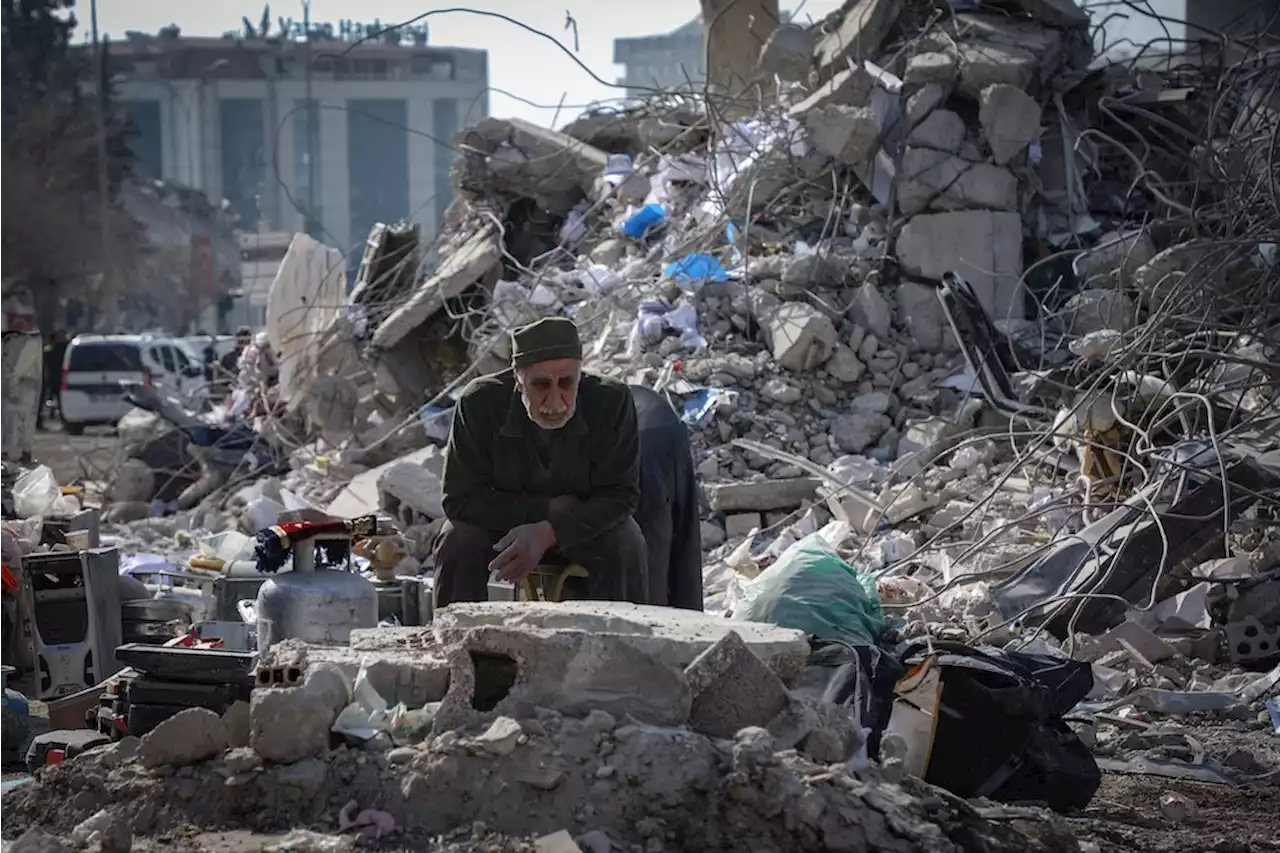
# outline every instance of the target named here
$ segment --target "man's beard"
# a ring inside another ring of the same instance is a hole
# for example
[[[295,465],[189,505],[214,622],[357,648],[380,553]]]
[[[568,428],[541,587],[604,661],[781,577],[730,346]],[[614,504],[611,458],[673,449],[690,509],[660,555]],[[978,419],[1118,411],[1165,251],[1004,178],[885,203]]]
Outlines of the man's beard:
[[[551,431],[560,429],[567,425],[573,414],[573,408],[571,407],[561,412],[541,411],[534,409],[528,397],[522,394],[522,400],[528,416],[533,423],[541,429]]]

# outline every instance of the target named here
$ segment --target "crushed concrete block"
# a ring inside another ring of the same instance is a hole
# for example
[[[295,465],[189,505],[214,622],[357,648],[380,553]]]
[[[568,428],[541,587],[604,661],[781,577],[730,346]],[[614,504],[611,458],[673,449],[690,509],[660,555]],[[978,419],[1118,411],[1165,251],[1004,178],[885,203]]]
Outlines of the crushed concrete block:
[[[892,311],[887,301],[873,282],[865,281],[855,291],[848,310],[848,315],[855,322],[881,339],[887,339],[892,321]]]
[[[835,104],[807,112],[804,117],[809,141],[818,151],[849,165],[858,165],[868,162],[874,155],[879,146],[879,122],[871,108]]]
[[[1107,329],[1123,332],[1131,328],[1136,321],[1136,309],[1132,300],[1119,290],[1089,289],[1073,295],[1064,306],[1064,312],[1070,333],[1074,335],[1083,335]]]
[[[1117,276],[1122,284],[1129,282],[1142,266],[1152,260],[1156,255],[1155,245],[1148,231],[1140,229],[1129,231],[1112,231],[1100,237],[1094,247],[1081,253],[1078,259],[1084,278],[1082,284],[1087,286],[1090,280],[1101,277]]]
[[[1021,89],[1027,89],[1034,78],[1038,63],[1037,56],[1025,48],[979,41],[966,41],[960,45],[958,64],[960,71],[958,90],[973,99],[979,99],[983,89],[993,84],[1005,84]]]
[[[850,68],[843,68],[805,98],[797,103],[789,109],[789,116],[802,121],[809,112],[833,105],[864,106],[868,104],[875,82],[871,75],[860,64]]]
[[[959,349],[934,288],[915,282],[905,281],[899,286],[896,296],[898,307],[898,324],[908,330],[919,347],[926,352],[936,352]]]
[[[133,843],[133,832],[129,821],[123,816],[103,808],[74,827],[71,834],[71,841],[82,849],[93,847],[100,853],[130,853]]]
[[[142,738],[140,749],[140,763],[145,767],[155,767],[163,765],[184,766],[209,758],[226,748],[227,740],[221,717],[213,711],[202,708],[188,708],[161,723]]]
[[[1020,89],[1006,84],[994,84],[983,89],[980,98],[979,120],[995,163],[1003,165],[1017,156],[1039,135],[1042,110],[1039,103]]]
[[[910,95],[907,100],[905,110],[905,115],[908,127],[914,127],[926,118],[947,99],[947,91],[941,84],[929,83]]]
[[[486,225],[454,252],[445,255],[437,271],[423,282],[406,300],[387,317],[373,334],[371,343],[374,348],[385,350],[391,348],[443,308],[445,301],[458,296],[497,266],[502,259],[502,246],[498,230],[494,226]],[[602,159],[600,171],[604,170]]]
[[[789,705],[789,695],[786,688],[773,671],[751,651],[741,637],[731,631],[696,658],[685,671],[693,696],[690,718],[691,728],[714,737],[730,738],[743,728],[766,725]]]
[[[956,58],[948,52],[927,52],[914,54],[908,61],[904,81],[907,85],[933,83],[947,85],[954,83],[958,75]]]
[[[813,286],[824,287],[835,287],[842,284],[847,270],[847,264],[841,262],[839,258],[827,252],[814,251],[791,260],[784,271],[782,277],[782,284],[807,290]]]
[[[860,453],[875,442],[885,431],[889,425],[887,417],[877,414],[856,412],[838,416],[831,429],[831,436],[838,448],[844,453]]]
[[[450,684],[432,724],[436,734],[482,721],[490,714],[530,718],[540,707],[576,717],[598,710],[654,725],[683,725],[688,718],[691,696],[682,668],[671,664],[629,634],[592,632],[584,629],[523,627],[507,624],[470,628],[460,636],[438,623],[459,605],[451,605],[436,615],[437,633],[454,636],[449,642]],[[505,602],[491,602],[505,605],[508,614],[513,606]]]
[[[836,344],[832,356],[823,367],[830,377],[838,382],[846,384],[853,384],[859,382],[866,369],[865,365],[860,361],[852,350],[843,344]]]
[[[418,486],[428,486],[431,476],[439,477],[442,471],[443,454],[438,447],[431,445],[356,475],[328,505],[325,510],[328,515],[339,518],[350,518],[377,512],[382,506],[380,483],[387,477],[387,483],[394,491],[387,491],[399,500],[405,494],[413,502],[437,513],[433,515],[422,509],[418,510],[434,518],[443,517],[443,509],[438,507],[440,496],[431,494],[420,496],[414,494],[413,489]],[[425,478],[412,475],[417,473],[403,470],[396,474],[389,474],[393,469],[403,464],[421,467],[429,476]]]
[[[442,650],[437,648],[434,634],[429,627],[412,626],[352,630],[349,646],[315,646],[287,640],[273,646],[260,658],[260,667],[296,666],[303,669],[320,664],[334,668],[352,684],[363,665],[370,685],[391,705],[402,702],[410,708],[441,700],[447,690],[449,667]],[[302,662],[289,660],[301,650]]]
[[[250,706],[250,746],[265,760],[278,763],[290,763],[320,755],[328,750],[331,728],[339,713],[350,702],[350,686],[346,678],[338,668],[329,664],[308,664],[303,681],[298,687],[258,688],[252,692]]]
[[[908,274],[939,281],[945,273],[954,271],[965,278],[993,319],[1022,318],[1024,314],[1019,286],[1023,269],[1022,252],[1022,220],[1018,213],[990,211],[964,211],[914,216],[901,230],[896,245],[899,263]]]
[[[392,502],[410,507],[415,511],[432,519],[444,518],[442,485],[444,453],[438,446],[430,445],[376,469],[378,473],[376,484],[379,495],[378,506],[383,509],[392,510]]]
[[[663,663],[678,668],[681,673],[700,654],[730,631],[736,632],[758,656],[768,664],[785,684],[794,684],[804,671],[809,647],[801,631],[765,624],[723,618],[699,612],[617,602],[568,601],[560,603],[534,602],[486,602],[453,604],[437,613],[433,627],[440,643],[464,642],[475,630],[497,628],[529,649],[543,645],[559,634],[607,635],[625,640]]]
[[[508,755],[514,751],[523,732],[519,723],[510,717],[500,716],[490,724],[486,731],[475,738],[474,742],[481,750],[494,755]]]
[[[836,72],[849,64],[860,65],[863,60],[876,58],[886,36],[902,11],[902,0],[854,0],[846,3],[841,10],[842,16],[838,24],[820,38],[816,46],[814,54],[815,63],[823,77]]]
[[[785,302],[761,319],[775,361],[783,367],[796,372],[803,372],[820,366],[830,358],[837,340],[837,334],[832,320],[809,305],[797,302]]]
[[[725,532],[729,538],[745,536],[763,526],[762,518],[760,513],[739,513],[725,516]]]
[[[713,510],[727,513],[742,512],[765,512],[775,510],[789,510],[798,508],[806,501],[814,500],[819,482],[816,478],[799,477],[749,482],[737,482],[714,484],[707,487],[708,503]]]
[[[933,459],[949,450],[955,443],[957,428],[953,422],[937,417],[907,420],[898,443],[899,466],[906,476],[912,476]],[[913,459],[908,460],[903,458],[915,455]]]
[[[1008,169],[985,163],[974,163],[947,152],[911,146],[902,155],[899,177],[899,204],[904,213],[911,215],[926,209],[982,208],[1013,211],[1018,205],[1018,181]]]
[[[535,839],[533,843],[534,853],[584,853],[567,830],[561,830],[554,833]]]
[[[802,81],[807,78],[812,62],[816,29],[785,23],[778,25],[770,35],[761,49],[758,65],[759,72],[766,77],[776,76],[785,81],[791,82]]]
[[[534,199],[543,209],[564,214],[592,191],[596,180],[604,171],[608,156],[599,149],[559,132],[520,118],[487,118],[460,134],[460,140],[473,154],[464,155],[461,169],[455,162],[455,183],[459,189],[471,189],[482,195],[514,195]]]
[[[936,109],[926,118],[914,127],[909,137],[910,145],[954,153],[958,152],[965,139],[966,129],[963,119],[957,114],[949,110]]]

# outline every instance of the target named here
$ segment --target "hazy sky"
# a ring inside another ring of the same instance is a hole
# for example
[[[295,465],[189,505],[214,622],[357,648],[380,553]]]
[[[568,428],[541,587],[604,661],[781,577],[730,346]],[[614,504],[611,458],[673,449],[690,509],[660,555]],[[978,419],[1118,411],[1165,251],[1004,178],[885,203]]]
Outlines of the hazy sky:
[[[699,12],[698,0],[484,0],[472,8],[505,14],[554,37],[573,51],[573,32],[565,30],[566,11],[576,20],[579,46],[575,56],[605,82],[597,82],[550,41],[502,20],[458,11],[443,11],[426,18],[432,44],[488,49],[491,87],[490,112],[496,116],[516,115],[545,124],[562,124],[588,103],[618,97],[622,90],[611,87],[621,72],[611,61],[614,38],[666,33],[686,23]],[[98,0],[99,28],[114,39],[122,38],[127,30],[153,31],[174,22],[188,35],[216,36],[226,31],[240,29],[242,15],[258,24],[263,6],[255,0],[184,0],[180,3],[162,3],[155,0]],[[375,16],[382,25],[404,21],[431,10],[453,8],[445,4],[395,0],[356,3],[351,0],[313,0],[311,21],[336,23],[345,18],[372,23]],[[1108,42],[1123,34],[1141,42],[1158,35],[1150,23],[1116,0],[1087,0],[1091,4],[1131,16],[1128,24],[1116,20],[1108,25]],[[807,0],[803,3],[783,1],[783,8],[798,9],[800,20],[822,17],[840,5],[840,0]],[[277,2],[271,4],[271,22],[282,16],[302,20],[301,1]],[[1163,14],[1178,15],[1186,0],[1148,0]],[[89,0],[79,0],[77,8],[82,34],[88,37]],[[555,105],[563,96],[567,114],[556,119]],[[527,105],[516,98],[550,106],[542,108]]]

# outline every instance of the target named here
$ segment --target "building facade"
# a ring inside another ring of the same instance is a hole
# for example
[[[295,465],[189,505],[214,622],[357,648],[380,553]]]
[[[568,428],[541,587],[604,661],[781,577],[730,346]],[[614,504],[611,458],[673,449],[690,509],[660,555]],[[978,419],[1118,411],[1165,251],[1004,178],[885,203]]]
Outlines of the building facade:
[[[614,43],[614,62],[626,68],[618,83],[626,86],[627,97],[645,97],[654,89],[667,89],[699,86],[705,81],[706,73],[704,30],[701,18],[697,18],[668,34],[642,37],[616,39]]]
[[[110,46],[114,90],[139,132],[132,141],[138,174],[181,182],[223,201],[236,213],[239,230],[249,234],[306,232],[332,246],[358,254],[374,222],[404,219],[418,223],[424,235],[434,235],[451,198],[452,135],[488,115],[486,51],[426,46],[425,32],[410,43],[371,41],[358,44],[314,36],[309,44],[292,38],[183,37],[171,30],[153,36],[135,33]]]

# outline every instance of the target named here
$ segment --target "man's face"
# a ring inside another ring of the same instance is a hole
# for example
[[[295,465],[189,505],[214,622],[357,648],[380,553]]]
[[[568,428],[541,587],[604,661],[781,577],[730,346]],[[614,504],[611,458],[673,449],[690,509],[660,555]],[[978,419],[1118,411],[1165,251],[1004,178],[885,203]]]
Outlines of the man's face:
[[[242,350],[249,346],[251,340],[250,336],[236,336],[236,350]]]
[[[517,387],[530,420],[538,427],[545,430],[557,430],[565,426],[573,416],[576,408],[576,396],[579,383],[581,362],[575,359],[557,359],[527,366],[516,371]]]

